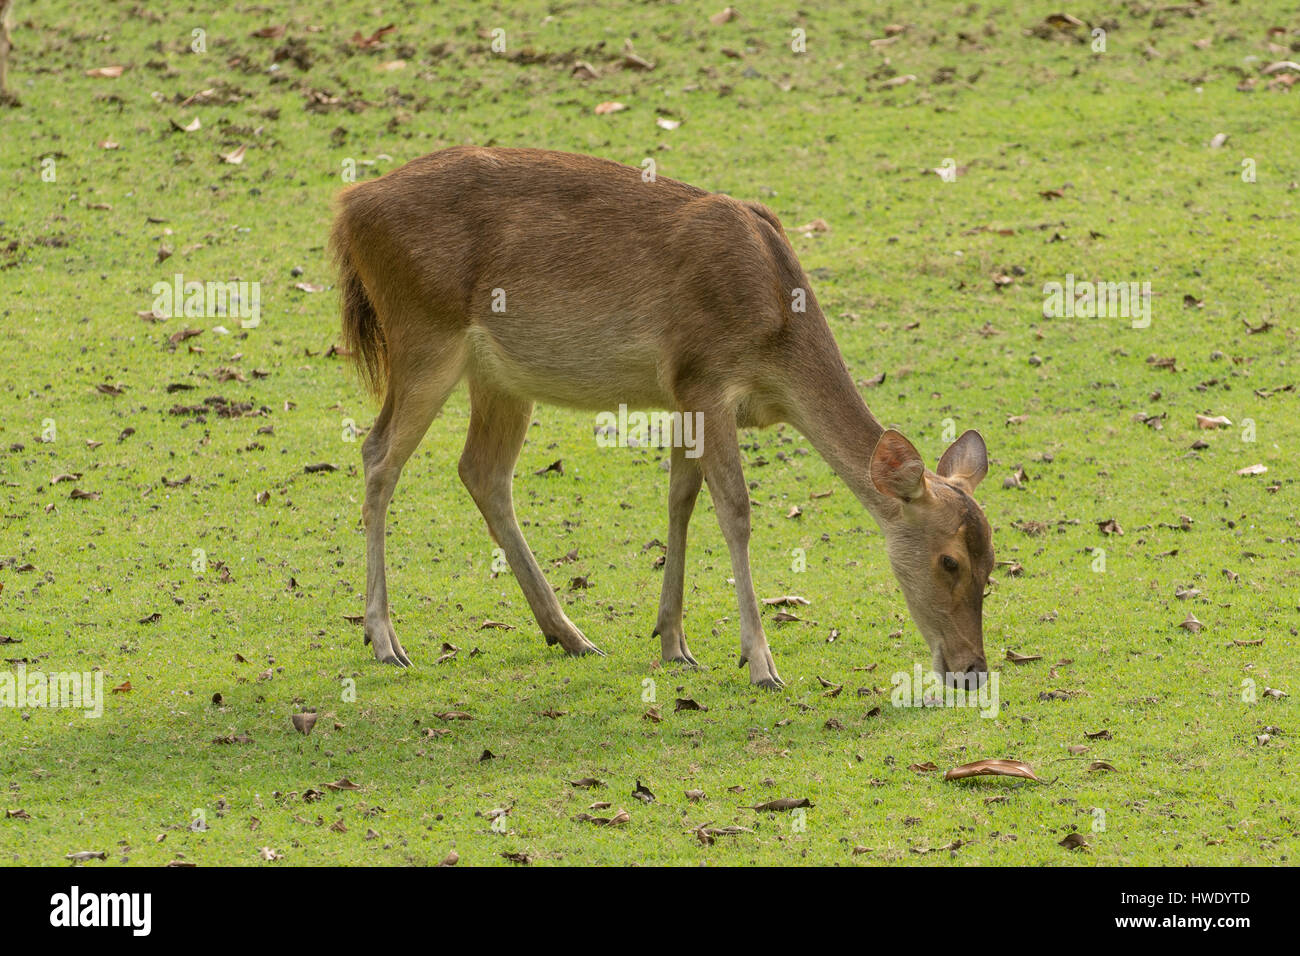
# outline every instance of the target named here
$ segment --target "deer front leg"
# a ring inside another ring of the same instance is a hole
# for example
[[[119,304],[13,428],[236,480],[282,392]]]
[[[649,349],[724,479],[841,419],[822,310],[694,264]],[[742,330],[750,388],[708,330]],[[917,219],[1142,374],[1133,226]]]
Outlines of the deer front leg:
[[[752,582],[748,548],[751,526],[749,496],[743,473],[734,419],[731,415],[706,415],[701,440],[703,444],[702,466],[721,530],[728,546],[738,602],[741,631],[741,667],[748,663],[751,683],[766,689],[776,689],[785,686],[776,669],[762,626],[758,603]]]
[[[459,474],[483,516],[493,537],[501,547],[548,644],[560,644],[570,655],[603,654],[567,617],[538,565],[519,527],[513,507],[512,490],[513,469],[531,420],[532,404],[471,380],[471,421],[464,450],[459,465]]]
[[[671,451],[668,542],[664,565],[664,575],[655,634],[660,638],[662,659],[666,662],[682,662],[694,666],[698,665],[687,647],[683,626],[683,600],[687,531],[702,482],[702,472],[696,459],[686,457],[685,448],[674,446]]]

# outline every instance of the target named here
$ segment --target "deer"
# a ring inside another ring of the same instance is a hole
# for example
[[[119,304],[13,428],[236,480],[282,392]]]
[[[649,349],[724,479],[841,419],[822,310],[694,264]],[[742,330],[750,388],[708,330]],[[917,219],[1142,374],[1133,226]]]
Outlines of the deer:
[[[751,503],[736,432],[786,422],[803,435],[882,528],[888,560],[937,672],[953,687],[977,689],[986,681],[982,605],[994,561],[990,525],[972,495],[989,468],[984,439],[968,429],[945,450],[932,471],[903,433],[881,426],[859,393],[785,231],[771,209],[597,157],[538,149],[456,146],[417,158],[381,177],[346,187],[338,196],[330,242],[341,301],[343,343],[364,384],[383,405],[362,444],[366,573],[364,634],[379,662],[406,667],[412,663],[391,623],[385,567],[385,520],[400,472],[454,388],[465,379],[471,416],[457,471],[514,575],[548,645],[558,645],[570,655],[603,654],[565,614],[520,529],[512,500],[513,473],[537,402],[592,411],[627,406],[694,414],[701,428],[691,455],[675,441],[669,453],[667,542],[656,625],[662,660],[697,667],[684,631],[683,595],[688,526],[702,485],[706,483],[729,555],[739,614],[740,660],[754,686],[774,690],[783,686],[765,634],[750,568]]]

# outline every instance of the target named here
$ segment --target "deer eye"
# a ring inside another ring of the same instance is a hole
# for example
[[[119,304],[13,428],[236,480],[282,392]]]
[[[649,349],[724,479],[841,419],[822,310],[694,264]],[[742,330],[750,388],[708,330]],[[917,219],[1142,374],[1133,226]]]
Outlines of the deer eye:
[[[954,572],[958,570],[959,565],[956,559],[949,555],[944,555],[941,560],[944,568],[950,572]]]

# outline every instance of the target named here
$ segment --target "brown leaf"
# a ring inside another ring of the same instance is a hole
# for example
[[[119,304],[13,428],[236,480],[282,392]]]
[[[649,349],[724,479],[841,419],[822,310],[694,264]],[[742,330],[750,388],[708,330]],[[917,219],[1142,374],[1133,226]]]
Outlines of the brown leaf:
[[[1069,850],[1084,848],[1088,846],[1087,840],[1080,834],[1076,832],[1072,832],[1066,836],[1063,840],[1059,841],[1059,845]]]
[[[831,228],[825,219],[818,217],[803,225],[794,227],[795,232],[808,234],[816,232],[820,233],[829,232]]]
[[[376,47],[382,42],[383,38],[397,29],[396,24],[390,24],[379,28],[375,33],[365,38],[360,31],[356,31],[350,41],[356,46],[362,49],[370,49]]]
[[[1197,425],[1201,429],[1214,429],[1226,427],[1230,427],[1233,423],[1227,418],[1223,416],[1216,416],[1212,417],[1197,413],[1196,418]]]
[[[1008,649],[1006,652],[1006,659],[1010,662],[1020,664],[1042,659],[1042,655],[1038,654],[1027,655],[1018,653]]]
[[[129,680],[121,684],[112,688],[112,693],[128,693],[133,689]]]
[[[674,712],[689,711],[707,711],[708,707],[700,704],[692,698],[677,698],[675,702]]]
[[[734,8],[729,6],[710,16],[709,19],[710,23],[716,26],[720,26],[737,18],[739,14]]]
[[[802,807],[811,808],[815,806],[806,798],[778,798],[747,808],[760,812],[785,812]]]
[[[595,107],[594,112],[598,115],[605,115],[625,110],[627,108],[625,104],[614,101],[607,101],[599,104]]]
[[[1186,618],[1178,626],[1192,633],[1198,633],[1204,627],[1203,623],[1198,620],[1189,612]]]
[[[319,716],[314,712],[304,712],[302,713],[296,713],[291,715],[291,722],[294,728],[303,735],[310,735]]]
[[[270,39],[275,39],[284,36],[286,29],[286,25],[273,25],[253,31],[250,36],[255,38]]]
[[[104,67],[89,69],[85,71],[85,76],[94,78],[116,78],[120,77],[126,68],[120,65],[113,65]]]
[[[1087,771],[1090,772],[1104,771],[1117,772],[1115,768],[1109,763],[1102,761],[1094,761],[1088,766]]]
[[[939,767],[931,761],[923,763],[914,763],[910,765],[908,769],[918,773],[926,773],[938,771]]]
[[[345,777],[333,783],[328,783],[324,784],[325,788],[334,791],[356,791],[362,788]]]
[[[982,775],[997,775],[1023,778],[1041,782],[1029,765],[1023,761],[1003,759],[985,759],[962,765],[945,771],[944,780],[953,780]]]

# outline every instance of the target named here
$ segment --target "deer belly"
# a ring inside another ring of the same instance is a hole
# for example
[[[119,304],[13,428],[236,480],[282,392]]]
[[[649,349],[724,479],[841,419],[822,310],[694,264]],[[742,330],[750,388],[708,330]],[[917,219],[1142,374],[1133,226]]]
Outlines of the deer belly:
[[[671,408],[672,399],[659,380],[658,349],[655,343],[620,334],[599,333],[576,335],[571,330],[556,331],[556,325],[539,323],[526,331],[517,327],[509,337],[475,324],[469,331],[469,375],[510,394],[548,404],[592,410],[617,410],[619,406]]]

